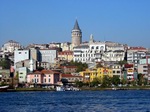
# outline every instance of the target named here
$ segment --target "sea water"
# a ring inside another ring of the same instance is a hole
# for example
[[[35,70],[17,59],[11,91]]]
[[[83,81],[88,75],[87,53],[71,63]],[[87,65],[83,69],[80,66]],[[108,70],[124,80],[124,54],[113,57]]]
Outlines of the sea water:
[[[1,92],[0,95],[0,112],[150,112],[150,90],[119,90],[115,91],[109,90],[105,90],[103,91],[63,91],[57,92],[53,91],[45,92]]]

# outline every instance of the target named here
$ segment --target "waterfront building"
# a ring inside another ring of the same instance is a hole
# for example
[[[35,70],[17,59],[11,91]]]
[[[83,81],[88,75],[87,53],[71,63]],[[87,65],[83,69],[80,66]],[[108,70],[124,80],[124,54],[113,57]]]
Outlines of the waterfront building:
[[[8,84],[10,83],[10,70],[8,69],[2,69],[0,66],[0,85],[3,81],[3,83]]]
[[[138,72],[137,71],[134,67],[134,64],[125,64],[124,67],[123,74],[123,78],[129,81],[132,81],[137,79]]]
[[[58,72],[51,70],[43,70],[41,71],[36,71],[32,73],[27,74],[27,83],[31,85],[47,86],[56,85],[58,84],[56,83],[60,81],[60,72]]]
[[[71,33],[72,33],[72,47],[74,47],[79,46],[82,42],[82,33],[80,28],[78,24],[78,23],[77,19],[76,21]]]
[[[145,58],[144,56],[143,58],[139,60],[138,68],[138,72],[139,74],[143,74],[146,79],[147,77],[150,82],[150,57],[148,54]]]
[[[73,84],[77,81],[83,81],[83,76],[82,76],[78,74],[61,74],[61,81],[64,82],[66,81],[67,83],[72,84]]]
[[[121,80],[123,76],[122,75],[122,67],[120,65],[116,64],[115,64],[111,66],[112,70],[112,75],[114,76],[118,76]]]
[[[27,74],[29,71],[30,70],[26,67],[19,67],[21,68],[17,68],[16,71],[16,75],[18,75],[19,83],[26,83],[27,80],[26,79]]]
[[[92,69],[87,69],[84,71],[80,72],[80,75],[83,76],[83,81],[86,82],[92,82],[94,78],[98,78],[102,81],[104,76],[106,76],[113,77],[112,73],[112,69],[104,67],[100,67],[102,68]]]

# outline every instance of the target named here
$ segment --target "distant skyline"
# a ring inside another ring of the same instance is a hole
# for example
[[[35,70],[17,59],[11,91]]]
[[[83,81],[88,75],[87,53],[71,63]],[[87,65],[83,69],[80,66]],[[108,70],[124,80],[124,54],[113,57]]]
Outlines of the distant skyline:
[[[0,0],[0,47],[5,43],[10,40],[14,40],[20,43],[21,45],[26,46],[31,43],[40,44],[45,44],[53,42],[71,42],[71,31],[73,28],[76,19],[78,20],[79,26],[82,31],[82,41],[89,41],[90,34],[93,34],[94,40],[99,41],[109,41],[118,42],[123,44],[127,44],[130,46],[141,46],[145,47],[150,48],[150,0]]]

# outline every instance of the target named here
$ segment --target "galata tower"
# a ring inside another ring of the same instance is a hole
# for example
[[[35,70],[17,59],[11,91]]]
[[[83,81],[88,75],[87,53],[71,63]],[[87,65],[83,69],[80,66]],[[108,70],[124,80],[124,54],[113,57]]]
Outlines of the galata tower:
[[[74,47],[79,46],[82,42],[82,33],[80,28],[79,27],[77,19],[75,22],[74,29],[73,27],[71,34],[72,32],[72,47]]]

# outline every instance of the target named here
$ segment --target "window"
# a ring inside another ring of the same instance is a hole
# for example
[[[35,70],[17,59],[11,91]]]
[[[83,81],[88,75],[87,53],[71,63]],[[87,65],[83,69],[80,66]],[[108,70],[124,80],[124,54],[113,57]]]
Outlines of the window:
[[[115,73],[115,71],[112,72]]]
[[[104,47],[102,46],[101,45],[100,50],[104,50]]]
[[[45,81],[46,83],[46,78]]]
[[[97,46],[96,49],[99,49],[99,46]]]
[[[117,71],[117,73],[120,73],[120,71]]]
[[[18,53],[21,54],[21,52]]]
[[[39,82],[39,79],[37,79],[37,82]]]
[[[49,81],[50,83],[50,78]]]

